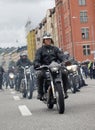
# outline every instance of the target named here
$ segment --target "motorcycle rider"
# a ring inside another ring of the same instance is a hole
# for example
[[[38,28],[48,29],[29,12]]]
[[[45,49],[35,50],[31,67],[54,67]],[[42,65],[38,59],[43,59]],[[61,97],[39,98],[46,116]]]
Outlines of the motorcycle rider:
[[[77,61],[71,56],[70,56],[69,52],[66,51],[64,52],[65,58],[68,62],[69,63],[73,65],[77,65],[78,67],[78,73],[81,77],[82,81],[82,86],[79,87],[86,86],[88,85],[86,84],[82,74],[82,69],[81,71],[82,68],[80,64],[81,63],[77,63],[79,62]],[[77,87],[77,91],[81,91],[78,89]]]
[[[17,62],[16,64],[17,68],[17,72],[19,76],[16,77],[16,80],[18,80],[18,84],[16,89],[17,89],[18,92],[20,88],[20,84],[24,74],[23,69],[22,70],[21,66],[25,67],[26,66],[31,66],[32,64],[32,62],[28,59],[27,54],[23,52],[24,53],[20,54],[20,58]],[[16,81],[15,80],[15,82],[16,82]]]
[[[34,68],[40,67],[42,65],[49,65],[52,61],[59,62],[63,62],[63,55],[59,48],[58,49],[55,45],[54,47],[54,43],[50,34],[46,33],[43,35],[43,43],[42,47],[39,48],[36,53],[34,63]],[[43,96],[43,84],[45,72],[42,70],[40,70],[39,72],[38,70],[37,79],[38,94],[37,98],[41,100],[42,100]],[[67,76],[67,74],[63,72],[62,73],[62,77],[64,88],[65,98],[68,98],[67,91],[67,79],[68,81]]]

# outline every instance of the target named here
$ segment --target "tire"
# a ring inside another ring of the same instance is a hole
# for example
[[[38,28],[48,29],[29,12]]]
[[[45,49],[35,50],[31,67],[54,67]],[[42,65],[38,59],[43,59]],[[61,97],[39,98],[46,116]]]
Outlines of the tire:
[[[78,88],[79,90],[79,78],[80,77],[76,76],[74,78],[74,87],[76,90],[76,92]]]
[[[49,109],[53,109],[54,105],[53,100],[52,102],[53,98],[51,88],[48,92],[47,97],[47,106]]]
[[[21,81],[20,90],[22,94],[23,98],[26,98],[27,93],[26,89],[26,85],[24,80],[22,79]]]
[[[28,99],[32,99],[33,95],[33,89],[34,91],[33,82],[32,80],[28,80],[28,84],[27,97]]]
[[[79,90],[82,86],[83,88],[83,80],[81,76],[79,76]]]
[[[71,77],[69,83],[70,81],[70,86],[71,84],[70,88],[72,93],[76,93],[76,84],[75,86],[73,77]]]
[[[65,104],[63,91],[61,85],[61,83],[57,83],[56,86],[56,100],[57,108],[60,114],[63,114],[65,110]]]

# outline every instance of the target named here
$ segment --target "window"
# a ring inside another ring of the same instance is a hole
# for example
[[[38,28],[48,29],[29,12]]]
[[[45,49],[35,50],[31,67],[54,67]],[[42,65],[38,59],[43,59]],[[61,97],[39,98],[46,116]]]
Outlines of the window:
[[[80,6],[82,6],[86,5],[86,0],[78,0]]]
[[[80,22],[83,23],[88,22],[88,20],[87,11],[81,11],[80,14]]]
[[[40,37],[37,37],[37,41],[40,41]]]
[[[86,56],[90,55],[90,45],[83,45],[83,54]]]
[[[89,37],[89,29],[87,28],[82,28],[81,31],[82,39],[88,39]]]

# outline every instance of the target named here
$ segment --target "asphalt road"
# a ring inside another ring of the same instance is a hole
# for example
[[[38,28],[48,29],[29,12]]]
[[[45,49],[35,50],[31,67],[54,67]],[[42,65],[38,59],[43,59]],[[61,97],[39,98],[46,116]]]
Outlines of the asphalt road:
[[[0,130],[95,130],[95,80],[86,79],[86,83],[88,83],[88,86],[81,88],[81,91],[75,94],[72,94],[70,90],[69,92],[68,90],[69,98],[65,100],[66,108],[65,113],[63,114],[58,114],[56,106],[55,106],[53,110],[51,110],[47,109],[47,106],[42,102],[36,99],[37,94],[35,90],[33,98],[32,100],[24,99],[22,98],[20,93],[10,89],[5,89],[2,91],[0,91]]]

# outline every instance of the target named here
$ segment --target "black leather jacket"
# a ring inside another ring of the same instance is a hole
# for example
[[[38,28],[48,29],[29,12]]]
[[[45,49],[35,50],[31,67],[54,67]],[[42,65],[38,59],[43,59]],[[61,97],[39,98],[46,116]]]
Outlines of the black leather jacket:
[[[17,68],[18,66],[18,71],[21,72],[23,72],[23,70],[19,67],[24,66],[22,67],[29,66],[33,65],[31,61],[28,59],[26,59],[22,60],[24,59],[19,59],[16,64]]]
[[[40,66],[41,65],[48,65],[53,61],[58,62],[62,62],[63,60],[63,55],[61,51],[60,52],[59,48],[56,47],[51,45],[45,46],[47,45],[43,45],[42,47],[37,50],[34,62],[34,66],[35,68]]]

